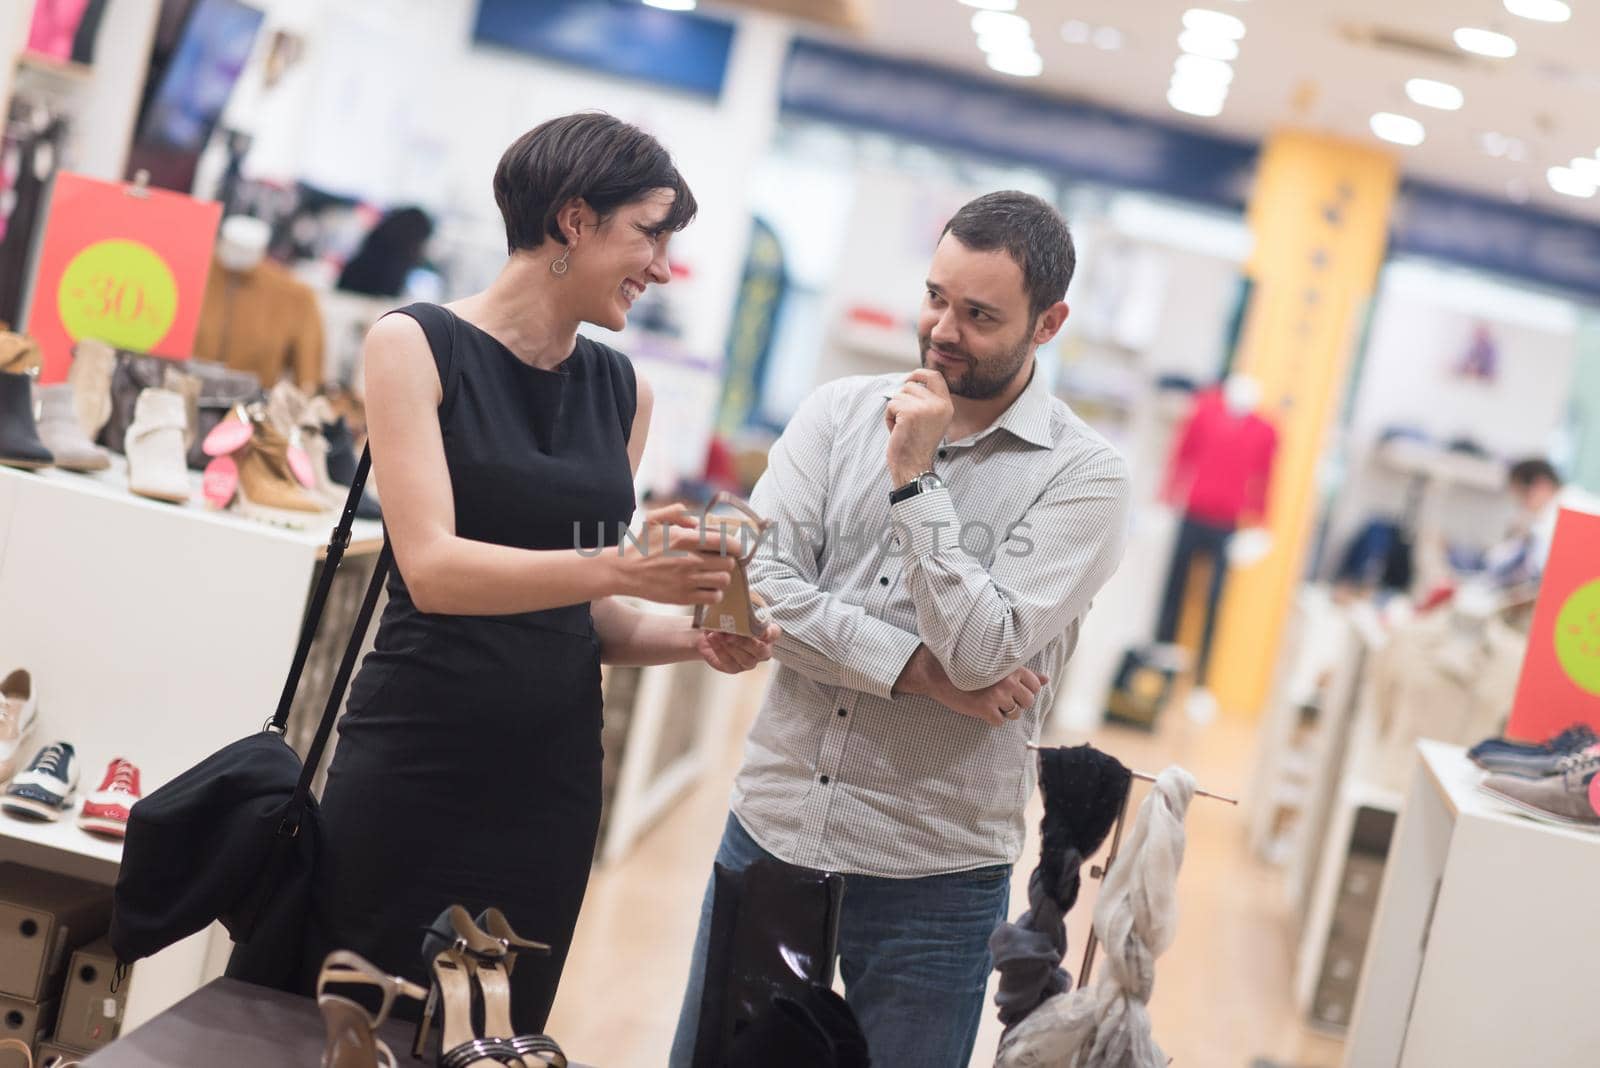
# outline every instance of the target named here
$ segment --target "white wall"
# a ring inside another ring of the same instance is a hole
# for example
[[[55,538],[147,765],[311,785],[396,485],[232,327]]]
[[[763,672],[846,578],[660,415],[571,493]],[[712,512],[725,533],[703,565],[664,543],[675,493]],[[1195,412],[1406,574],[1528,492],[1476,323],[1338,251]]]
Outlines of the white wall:
[[[777,83],[790,33],[784,21],[757,15],[741,17],[723,95],[716,101],[613,78],[515,53],[473,46],[470,35],[478,0],[351,0],[309,6],[304,0],[274,0],[268,30],[283,24],[305,34],[311,49],[304,64],[266,102],[242,88],[246,110],[272,109],[273,122],[261,124],[248,168],[254,177],[303,178],[330,190],[360,195],[380,204],[418,203],[436,212],[469,264],[470,281],[481,282],[498,268],[504,241],[491,190],[492,171],[505,147],[521,133],[549,117],[584,109],[602,109],[651,131],[670,149],[702,206],[698,220],[673,242],[674,259],[690,267],[692,278],[673,285],[690,349],[720,359],[749,235],[748,186],[753,167],[770,142],[777,111]]]

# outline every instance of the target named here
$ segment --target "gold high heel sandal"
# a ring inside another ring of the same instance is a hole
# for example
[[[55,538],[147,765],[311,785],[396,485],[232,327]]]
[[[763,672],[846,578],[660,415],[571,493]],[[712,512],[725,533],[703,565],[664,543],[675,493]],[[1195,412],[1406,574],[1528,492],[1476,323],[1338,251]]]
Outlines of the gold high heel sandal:
[[[703,522],[706,527],[720,530],[728,540],[737,539],[742,552],[734,558],[736,564],[729,585],[717,604],[695,606],[694,626],[700,629],[721,631],[755,639],[765,632],[765,623],[756,611],[767,605],[750,587],[747,569],[756,554],[764,533],[772,526],[772,521],[761,517],[744,499],[722,490],[708,504]],[[715,509],[723,506],[732,507],[739,515],[709,515]]]
[[[326,1027],[326,1044],[321,1068],[397,1068],[396,1058],[388,1046],[376,1037],[377,1030],[388,1017],[396,999],[402,996],[420,1001],[428,996],[423,989],[398,977],[388,975],[355,953],[336,949],[325,960],[317,982],[317,999]],[[381,1007],[376,1015],[370,1014],[364,1006],[349,998],[324,992],[328,985],[361,985],[378,987],[383,993]]]
[[[481,913],[476,922],[479,928],[500,943],[504,950],[504,972],[507,979],[513,974],[519,951],[526,950],[540,956],[549,956],[551,949],[550,945],[522,938],[516,933],[501,910],[492,907]],[[505,1034],[511,1036],[506,1040],[522,1055],[527,1068],[566,1068],[567,1060],[559,1045],[547,1035],[515,1035],[509,1016],[509,988],[506,992],[506,1006],[501,1016]],[[486,1032],[495,1033],[493,1027],[486,1022]],[[489,995],[485,989],[484,998],[487,1007]]]

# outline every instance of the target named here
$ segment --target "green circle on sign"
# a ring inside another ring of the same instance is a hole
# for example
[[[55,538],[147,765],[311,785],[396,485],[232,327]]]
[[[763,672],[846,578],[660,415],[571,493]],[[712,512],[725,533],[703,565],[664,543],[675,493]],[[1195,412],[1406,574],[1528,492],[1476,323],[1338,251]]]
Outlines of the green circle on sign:
[[[114,239],[95,243],[83,249],[69,263],[58,286],[58,307],[61,320],[72,340],[88,337],[122,348],[148,352],[166,336],[175,320],[178,302],[176,277],[164,259],[147,245],[132,240]]]
[[[1577,589],[1562,606],[1556,620],[1554,640],[1558,660],[1572,682],[1586,692],[1600,696],[1600,580],[1595,580]]]

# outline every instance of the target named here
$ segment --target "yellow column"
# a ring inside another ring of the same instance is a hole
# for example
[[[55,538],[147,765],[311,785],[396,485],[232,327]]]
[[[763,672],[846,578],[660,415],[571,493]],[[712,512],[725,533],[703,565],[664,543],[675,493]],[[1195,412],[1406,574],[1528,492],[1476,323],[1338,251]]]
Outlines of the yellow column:
[[[1342,400],[1350,362],[1383,257],[1398,176],[1395,158],[1384,151],[1314,133],[1289,131],[1276,134],[1264,144],[1247,215],[1255,245],[1246,270],[1253,284],[1233,369],[1255,377],[1263,386],[1263,414],[1278,426],[1279,444],[1267,507],[1274,551],[1264,560],[1230,576],[1220,616],[1209,683],[1224,710],[1254,717],[1266,699],[1289,606],[1304,570],[1306,547],[1317,507],[1316,474],[1330,428]]]

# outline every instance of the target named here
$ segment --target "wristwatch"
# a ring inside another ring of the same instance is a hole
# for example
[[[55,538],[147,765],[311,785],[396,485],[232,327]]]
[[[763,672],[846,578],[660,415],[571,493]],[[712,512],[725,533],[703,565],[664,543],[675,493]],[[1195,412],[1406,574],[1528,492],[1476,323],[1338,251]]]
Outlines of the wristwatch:
[[[890,504],[893,505],[924,492],[928,492],[945,486],[943,479],[937,474],[930,470],[922,473],[906,484],[892,490],[890,494]]]

